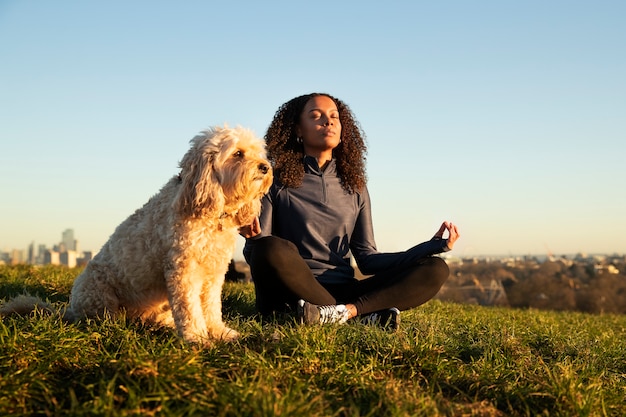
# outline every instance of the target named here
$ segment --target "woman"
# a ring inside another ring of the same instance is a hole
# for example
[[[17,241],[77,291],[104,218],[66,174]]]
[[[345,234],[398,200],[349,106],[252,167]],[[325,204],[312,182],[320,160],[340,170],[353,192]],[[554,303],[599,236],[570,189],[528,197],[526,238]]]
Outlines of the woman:
[[[279,108],[265,136],[269,158],[274,168],[274,184],[263,199],[261,216],[253,224],[240,230],[246,241],[243,254],[250,266],[255,286],[257,308],[262,315],[295,310],[303,323],[342,323],[358,315],[392,329],[398,328],[399,311],[416,307],[431,299],[439,290],[449,275],[448,265],[440,258],[432,255],[451,250],[459,235],[455,225],[445,221],[431,240],[400,253],[382,253],[377,251],[373,233],[370,200],[366,185],[365,164],[366,145],[359,125],[346,104],[330,95],[315,93],[293,98]],[[349,251],[363,274],[372,276],[361,280],[355,278]],[[447,239],[442,238],[447,230]]]

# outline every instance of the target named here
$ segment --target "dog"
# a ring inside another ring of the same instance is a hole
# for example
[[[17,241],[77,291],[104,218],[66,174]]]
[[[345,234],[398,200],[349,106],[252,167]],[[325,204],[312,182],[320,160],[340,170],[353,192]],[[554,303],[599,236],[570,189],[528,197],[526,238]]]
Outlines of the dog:
[[[239,227],[251,224],[260,211],[262,196],[268,191],[273,179],[272,169],[266,157],[264,142],[247,129],[224,126],[205,130],[191,140],[191,147],[180,162],[180,174],[173,177],[142,207],[120,224],[101,249],[74,281],[68,306],[63,315],[64,319],[71,322],[85,318],[98,318],[124,311],[127,317],[175,328],[185,341],[209,345],[215,339],[231,341],[239,336],[238,332],[226,326],[222,318],[221,303],[222,287],[235,247]],[[50,311],[52,307],[36,297],[24,295],[7,302],[0,310],[0,315],[27,314],[37,308]]]

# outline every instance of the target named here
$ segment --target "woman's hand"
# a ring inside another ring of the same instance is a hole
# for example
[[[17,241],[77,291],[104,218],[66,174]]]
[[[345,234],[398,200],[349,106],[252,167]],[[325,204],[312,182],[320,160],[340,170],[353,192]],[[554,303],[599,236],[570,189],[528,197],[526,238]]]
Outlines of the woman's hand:
[[[457,228],[454,224],[450,222],[444,221],[440,228],[437,232],[433,237],[433,239],[443,239],[444,232],[448,231],[447,241],[448,239],[447,246],[451,251],[456,241],[460,236]]]
[[[239,228],[239,234],[245,238],[250,238],[259,235],[261,232],[260,222],[258,218],[259,217],[255,217],[253,221],[250,225],[243,226]]]

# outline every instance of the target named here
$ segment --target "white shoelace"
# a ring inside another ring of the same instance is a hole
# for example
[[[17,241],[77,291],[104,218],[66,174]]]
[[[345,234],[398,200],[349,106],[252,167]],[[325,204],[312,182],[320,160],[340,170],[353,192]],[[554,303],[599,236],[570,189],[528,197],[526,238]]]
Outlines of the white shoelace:
[[[391,324],[399,319],[400,311],[395,307],[382,312],[376,312],[370,313],[365,316],[361,317],[361,323],[365,325],[377,325],[382,326],[393,325]],[[381,320],[384,316],[386,320],[385,320],[384,324]]]
[[[345,305],[330,305],[326,306],[318,306],[320,314],[320,324],[329,323],[343,323],[347,322],[348,318],[349,312]]]
[[[380,318],[380,314],[375,312],[376,313],[371,313],[361,319],[361,322],[366,325],[377,325]]]

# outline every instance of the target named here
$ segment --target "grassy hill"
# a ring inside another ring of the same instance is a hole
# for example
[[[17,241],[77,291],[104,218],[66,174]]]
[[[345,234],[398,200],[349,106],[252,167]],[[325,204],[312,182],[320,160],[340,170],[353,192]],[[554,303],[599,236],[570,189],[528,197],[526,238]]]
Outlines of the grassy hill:
[[[392,334],[356,323],[304,328],[287,319],[262,322],[254,315],[254,290],[252,284],[228,283],[224,292],[225,319],[243,334],[238,342],[205,348],[183,343],[174,331],[150,327],[121,318],[72,325],[61,322],[58,317],[37,315],[23,318],[4,318],[0,324],[0,415],[147,416],[228,415],[245,416],[538,416],[626,416],[626,316],[600,315],[482,307],[433,301],[418,309],[403,313],[400,332]],[[67,302],[72,282],[80,270],[57,267],[0,266],[0,298],[4,299],[22,293],[24,289],[62,305]]]

